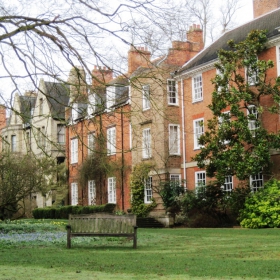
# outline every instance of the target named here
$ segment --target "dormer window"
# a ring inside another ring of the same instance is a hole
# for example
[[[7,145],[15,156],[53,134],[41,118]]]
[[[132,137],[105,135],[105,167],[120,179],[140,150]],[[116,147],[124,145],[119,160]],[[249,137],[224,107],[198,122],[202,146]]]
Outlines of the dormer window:
[[[93,93],[89,95],[88,98],[88,103],[89,101],[88,108],[87,107],[88,114],[89,116],[93,114],[95,111],[96,102],[95,95],[94,93]]]
[[[116,90],[115,86],[109,86],[111,87],[107,87],[106,92],[106,106],[107,108],[111,108],[115,103],[116,93],[115,95]]]
[[[77,120],[78,118],[78,103],[74,103],[72,106],[72,120]]]

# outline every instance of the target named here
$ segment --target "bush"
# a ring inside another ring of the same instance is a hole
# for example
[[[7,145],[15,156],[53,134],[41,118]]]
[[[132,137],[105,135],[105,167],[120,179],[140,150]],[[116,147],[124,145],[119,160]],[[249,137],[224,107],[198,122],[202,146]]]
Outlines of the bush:
[[[105,204],[107,205],[89,206],[65,206],[58,208],[49,207],[43,208],[38,208],[32,211],[34,219],[68,219],[70,213],[71,214],[87,214],[101,212],[113,213],[114,210],[116,205],[114,204]]]
[[[252,193],[246,200],[244,209],[240,212],[240,216],[239,218],[241,226],[247,228],[269,228],[280,227],[280,181],[272,180],[266,183],[264,188],[255,193]]]
[[[245,200],[250,192],[250,187],[239,187],[233,190],[231,193],[223,191],[223,190],[219,184],[213,184],[205,187],[201,187],[193,191],[186,191],[181,200],[182,208],[183,215],[185,215],[187,219],[187,225],[191,227],[209,227],[228,226],[233,225],[238,223],[237,219],[239,212],[244,206]]]

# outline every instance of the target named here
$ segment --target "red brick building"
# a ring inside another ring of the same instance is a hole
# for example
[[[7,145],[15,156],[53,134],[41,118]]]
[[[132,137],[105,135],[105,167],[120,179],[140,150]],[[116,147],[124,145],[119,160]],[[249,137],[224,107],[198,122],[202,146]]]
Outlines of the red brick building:
[[[201,184],[205,185],[211,178],[206,178],[206,174],[205,170],[200,170],[192,158],[199,152],[200,148],[198,141],[201,134],[205,132],[207,120],[212,119],[212,113],[207,106],[211,103],[214,86],[211,81],[218,73],[214,65],[218,60],[217,54],[218,50],[227,48],[227,43],[231,38],[237,43],[244,40],[252,29],[267,30],[268,41],[267,48],[259,57],[259,59],[272,60],[275,66],[268,71],[268,79],[277,77],[280,73],[280,61],[279,57],[280,51],[280,35],[279,31],[280,21],[280,1],[276,1],[254,0],[254,11],[255,19],[243,25],[225,33],[216,41],[202,51],[195,57],[184,65],[176,74],[179,92],[184,96],[183,109],[184,115],[182,118],[182,146],[185,151],[185,161],[182,166],[182,173],[186,173],[188,189],[192,189]],[[279,114],[263,114],[262,123],[263,127],[272,132],[278,132],[280,128]],[[273,176],[279,177],[279,151],[271,151],[272,159],[274,163],[272,170]],[[264,176],[261,174],[252,174],[250,181],[258,187],[263,186]],[[225,184],[225,189],[230,190],[238,185],[238,181],[233,176],[227,176]],[[260,102],[263,106],[271,104],[272,102],[271,97],[263,97]],[[245,70],[242,70],[244,75]]]

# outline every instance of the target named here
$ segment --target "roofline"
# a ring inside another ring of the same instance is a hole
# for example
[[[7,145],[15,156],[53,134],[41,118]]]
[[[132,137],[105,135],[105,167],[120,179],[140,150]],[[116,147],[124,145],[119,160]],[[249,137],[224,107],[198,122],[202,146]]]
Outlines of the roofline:
[[[208,62],[206,62],[198,66],[196,66],[186,70],[182,70],[181,73],[179,71],[178,75],[175,75],[175,79],[187,78],[196,74],[200,72],[204,72],[207,70],[211,70],[209,69],[214,68],[214,64],[218,62],[218,56],[217,58]],[[269,48],[274,46],[278,44],[276,43],[280,43],[280,33],[278,36],[274,36],[270,38],[266,44],[267,47]]]

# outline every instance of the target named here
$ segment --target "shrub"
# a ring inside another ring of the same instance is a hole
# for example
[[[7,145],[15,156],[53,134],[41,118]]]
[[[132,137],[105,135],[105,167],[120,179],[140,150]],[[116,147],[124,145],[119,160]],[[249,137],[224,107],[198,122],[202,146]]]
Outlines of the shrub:
[[[114,210],[116,205],[114,204],[108,204],[104,205],[84,206],[65,206],[57,208],[50,207],[42,208],[38,208],[32,211],[34,219],[68,219],[70,213],[71,214],[87,214],[101,212],[113,213]]]
[[[250,191],[249,187],[241,187],[237,188],[230,193],[224,191],[219,184],[212,184],[205,187],[198,188],[194,191],[188,191],[183,195],[181,200],[182,208],[183,215],[185,215],[188,221],[187,225],[193,227],[209,227],[226,226],[236,224],[239,212],[244,206],[245,200],[248,195]]]
[[[246,200],[244,209],[240,212],[240,216],[239,218],[241,226],[247,228],[267,228],[280,227],[280,181],[272,180],[266,183],[264,188],[255,193],[252,193]]]
[[[161,186],[160,195],[163,201],[163,204],[166,210],[170,212],[175,215],[181,211],[180,198],[180,197],[184,192],[184,187],[180,184],[177,182],[170,181],[168,182],[164,182]]]

